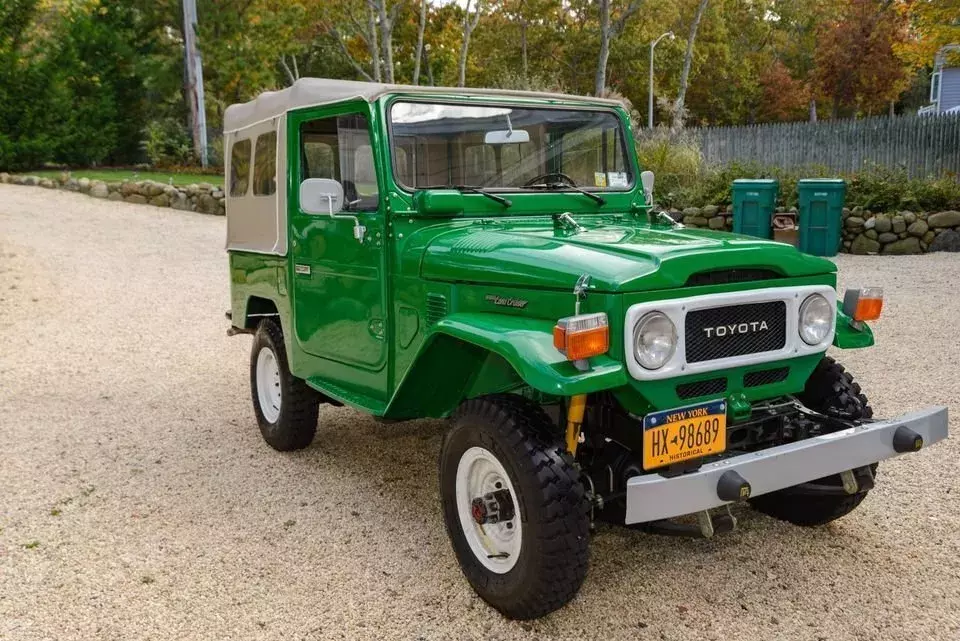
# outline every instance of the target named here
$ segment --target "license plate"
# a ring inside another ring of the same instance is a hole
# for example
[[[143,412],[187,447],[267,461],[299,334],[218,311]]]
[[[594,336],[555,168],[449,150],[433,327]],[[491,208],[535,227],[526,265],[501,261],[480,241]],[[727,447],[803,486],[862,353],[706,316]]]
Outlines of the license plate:
[[[723,399],[648,414],[643,419],[643,466],[645,471],[721,452],[726,449],[726,403]]]

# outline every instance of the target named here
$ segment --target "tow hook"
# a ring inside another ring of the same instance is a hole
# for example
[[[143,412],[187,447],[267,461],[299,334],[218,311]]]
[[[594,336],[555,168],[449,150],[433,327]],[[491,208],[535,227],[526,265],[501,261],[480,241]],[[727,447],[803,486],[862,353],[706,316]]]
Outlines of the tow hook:
[[[697,524],[681,523],[666,519],[631,526],[649,533],[667,536],[698,538],[711,538],[715,535],[734,531],[737,526],[737,519],[733,515],[729,505],[723,508],[724,512],[712,516],[709,511],[705,510],[696,514]]]

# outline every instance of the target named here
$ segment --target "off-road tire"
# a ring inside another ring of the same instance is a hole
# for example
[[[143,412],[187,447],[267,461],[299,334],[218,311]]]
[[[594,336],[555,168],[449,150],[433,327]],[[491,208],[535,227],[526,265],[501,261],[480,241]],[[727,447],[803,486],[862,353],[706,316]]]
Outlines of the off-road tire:
[[[452,427],[444,438],[439,461],[440,491],[446,528],[459,563],[468,581],[482,599],[511,619],[531,619],[543,616],[563,606],[576,595],[587,573],[589,533],[588,505],[578,469],[553,432],[555,428],[539,406],[516,395],[494,395],[465,401],[454,414]],[[458,464],[464,452],[479,445],[495,456],[507,472],[516,491],[522,528],[521,552],[515,566],[504,574],[495,573],[481,564],[468,544],[458,515],[456,485]]]
[[[823,414],[853,420],[872,417],[873,413],[866,397],[851,375],[831,357],[824,356],[808,380],[803,392],[798,398],[807,407]],[[851,495],[814,495],[793,493],[788,489],[759,496],[750,500],[752,507],[765,514],[800,526],[816,526],[825,524],[847,515],[861,504],[868,494],[867,489]],[[819,484],[842,486],[839,474],[814,481]],[[874,465],[873,469],[874,475],[878,466]]]
[[[279,451],[290,451],[302,449],[310,445],[315,435],[318,419],[320,396],[302,380],[292,375],[289,369],[282,330],[276,322],[270,319],[260,321],[254,337],[251,353],[250,371],[251,393],[255,413],[262,436],[268,445]],[[279,416],[272,423],[265,415],[260,404],[257,385],[257,362],[260,351],[266,348],[274,352],[280,374],[281,399]]]

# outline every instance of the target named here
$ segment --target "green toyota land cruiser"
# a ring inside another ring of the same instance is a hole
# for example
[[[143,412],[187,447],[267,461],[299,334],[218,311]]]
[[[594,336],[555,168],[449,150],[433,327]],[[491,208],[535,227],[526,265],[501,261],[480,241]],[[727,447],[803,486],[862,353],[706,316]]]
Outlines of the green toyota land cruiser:
[[[838,302],[835,265],[782,244],[707,230],[686,229],[653,206],[653,175],[638,166],[627,112],[614,100],[512,91],[412,87],[304,78],[291,87],[229,108],[225,115],[227,229],[232,295],[230,334],[253,333],[250,373],[254,411],[265,441],[280,452],[304,448],[314,439],[320,404],[347,405],[388,421],[450,416],[439,459],[440,505],[454,552],[475,592],[508,617],[533,619],[573,599],[587,573],[589,533],[594,518],[635,525],[650,531],[708,536],[736,527],[729,505],[742,500],[766,514],[806,527],[830,522],[856,509],[874,484],[877,462],[947,438],[947,409],[938,407],[878,421],[857,383],[826,350],[869,347],[874,341],[866,322],[879,316],[883,293],[872,287],[850,290]]]

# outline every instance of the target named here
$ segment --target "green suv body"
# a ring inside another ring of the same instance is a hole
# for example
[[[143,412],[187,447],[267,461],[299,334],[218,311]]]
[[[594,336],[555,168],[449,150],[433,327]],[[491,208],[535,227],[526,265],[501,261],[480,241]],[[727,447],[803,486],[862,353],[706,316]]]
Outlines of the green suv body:
[[[801,524],[825,522],[851,511],[871,487],[877,461],[946,437],[946,410],[938,407],[892,421],[875,421],[860,388],[825,352],[829,346],[856,348],[873,345],[871,330],[857,316],[871,294],[837,303],[835,265],[782,244],[719,232],[685,228],[654,209],[651,176],[640,174],[627,112],[616,101],[528,92],[408,87],[305,78],[290,88],[226,110],[228,241],[233,333],[254,333],[250,384],[259,425],[270,445],[285,451],[311,443],[321,403],[348,405],[387,420],[452,416],[454,425],[444,444],[439,470],[444,517],[458,560],[478,594],[510,617],[539,617],[573,597],[585,574],[587,529],[594,518],[644,524],[655,531],[686,527],[705,537],[736,523],[728,505],[747,498],[767,513]],[[699,515],[692,528],[667,521],[684,513]]]

